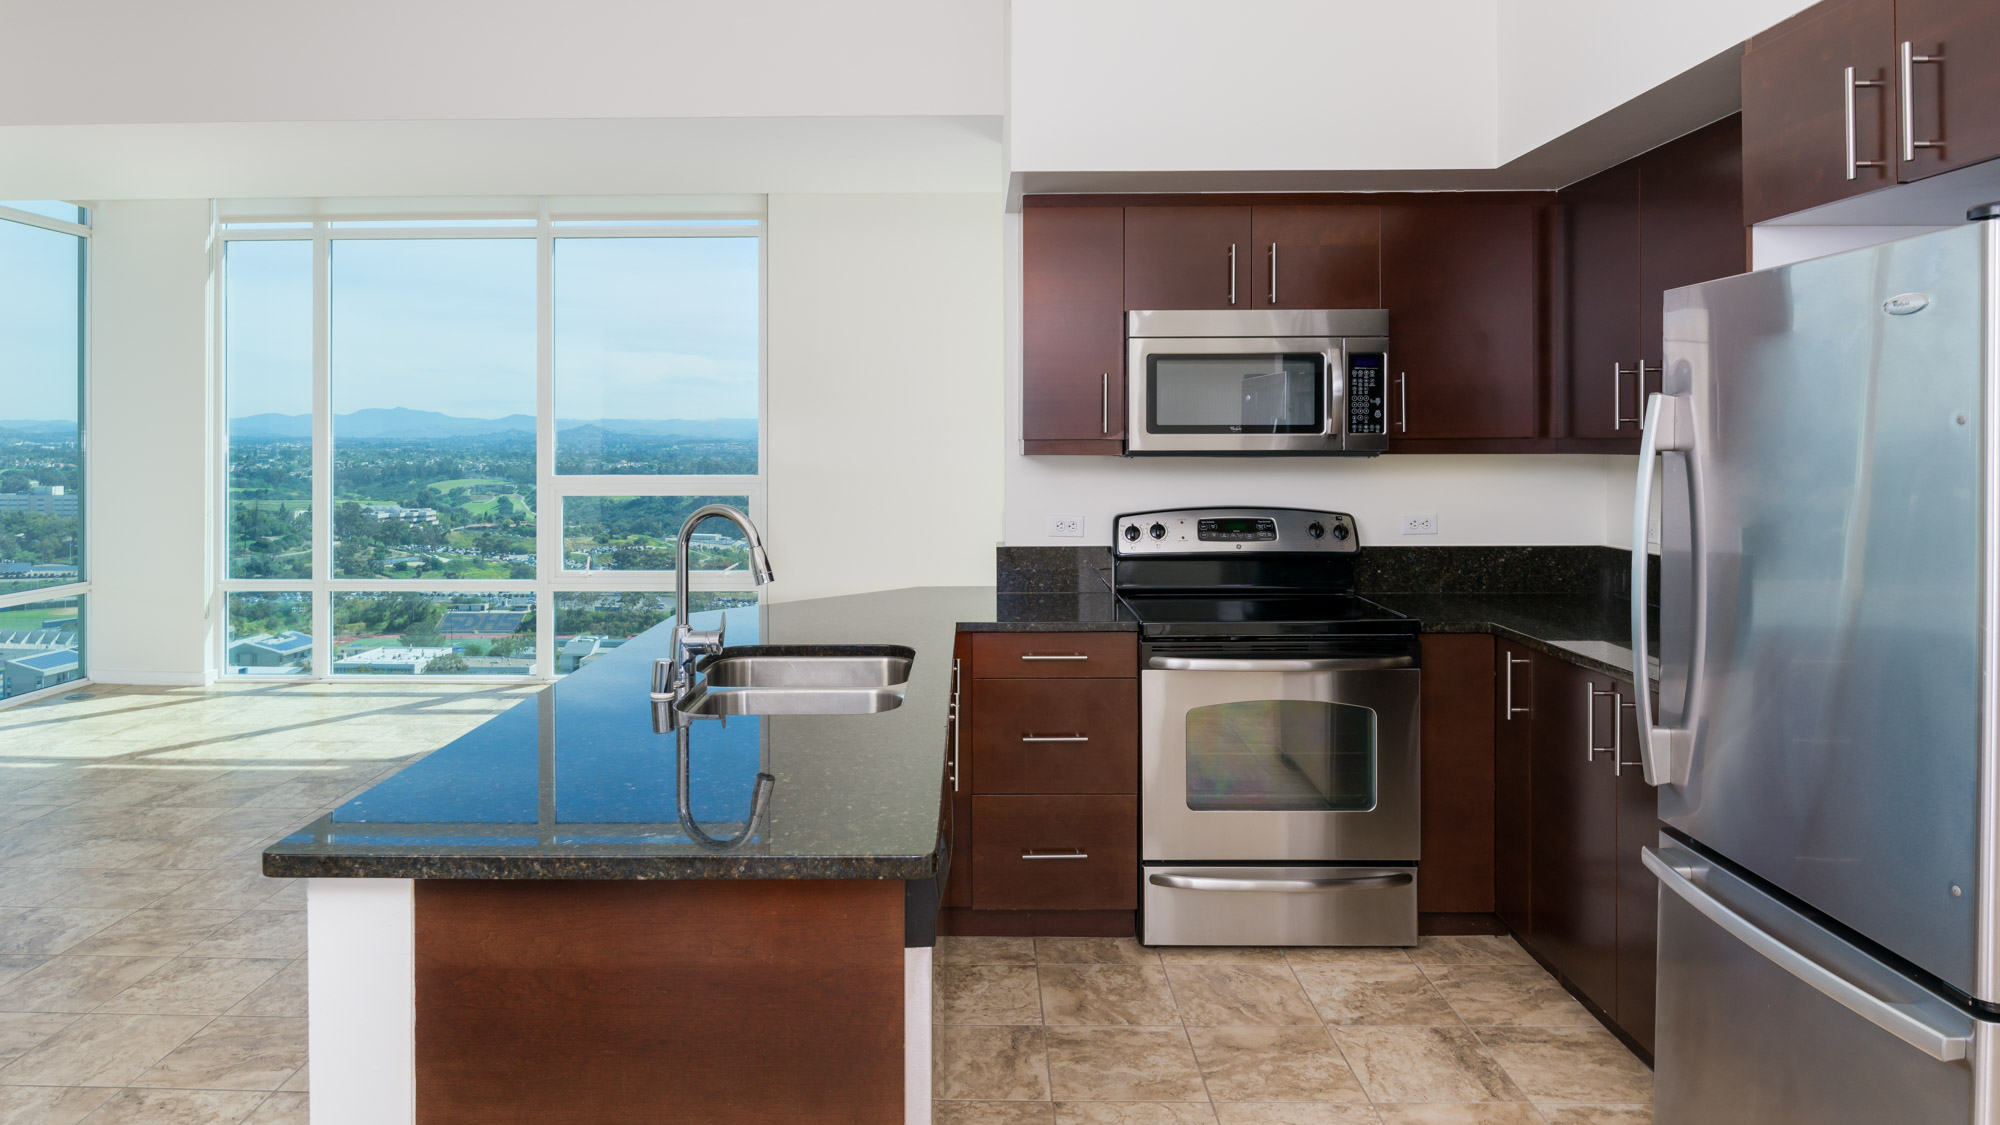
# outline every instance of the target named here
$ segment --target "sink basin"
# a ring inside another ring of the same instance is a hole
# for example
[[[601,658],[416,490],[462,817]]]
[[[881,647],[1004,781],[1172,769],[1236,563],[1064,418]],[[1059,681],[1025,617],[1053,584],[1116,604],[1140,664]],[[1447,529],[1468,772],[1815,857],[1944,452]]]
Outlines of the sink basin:
[[[899,707],[904,699],[903,692],[893,688],[720,688],[698,687],[679,710],[688,716],[794,715],[843,715],[879,713]]]
[[[866,689],[896,687],[907,683],[915,652],[905,647],[884,646],[847,646],[838,654],[823,654],[780,646],[753,646],[728,650],[699,662],[697,670],[711,689],[732,688]]]

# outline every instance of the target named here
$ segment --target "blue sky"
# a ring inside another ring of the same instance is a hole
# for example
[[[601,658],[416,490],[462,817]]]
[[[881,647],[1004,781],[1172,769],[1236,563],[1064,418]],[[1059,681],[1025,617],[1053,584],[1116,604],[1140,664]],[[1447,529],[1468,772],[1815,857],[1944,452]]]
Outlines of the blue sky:
[[[558,238],[555,253],[557,415],[566,418],[751,418],[757,414],[757,246],[755,238]],[[331,355],[335,412],[398,407],[485,418],[535,412],[535,245],[532,239],[347,240],[332,243]],[[311,243],[236,241],[228,245],[225,348],[231,415],[308,413],[311,405]]]
[[[74,421],[77,417],[78,237],[0,219],[0,419]]]

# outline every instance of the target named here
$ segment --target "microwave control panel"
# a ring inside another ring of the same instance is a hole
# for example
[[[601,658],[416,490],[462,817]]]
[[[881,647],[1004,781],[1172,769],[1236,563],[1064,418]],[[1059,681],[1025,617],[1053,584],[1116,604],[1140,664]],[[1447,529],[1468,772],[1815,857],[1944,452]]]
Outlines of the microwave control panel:
[[[1386,355],[1379,352],[1351,353],[1348,358],[1346,401],[1346,434],[1387,434]]]

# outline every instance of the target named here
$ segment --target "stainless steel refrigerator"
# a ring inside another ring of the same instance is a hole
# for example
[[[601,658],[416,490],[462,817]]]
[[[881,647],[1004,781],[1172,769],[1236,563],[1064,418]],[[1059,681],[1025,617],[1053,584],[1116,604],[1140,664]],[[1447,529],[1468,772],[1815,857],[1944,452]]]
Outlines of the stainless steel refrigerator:
[[[1653,465],[1660,465],[1659,716],[1638,691],[1642,758],[1668,830],[1644,858],[1660,885],[1655,1107],[1659,1125],[2000,1123],[1995,1083],[2000,988],[2000,486],[2000,222],[1985,222],[1674,291],[1666,296],[1663,392],[1647,401],[1633,541],[1646,543]],[[1644,677],[1646,552],[1635,550],[1635,675]]]

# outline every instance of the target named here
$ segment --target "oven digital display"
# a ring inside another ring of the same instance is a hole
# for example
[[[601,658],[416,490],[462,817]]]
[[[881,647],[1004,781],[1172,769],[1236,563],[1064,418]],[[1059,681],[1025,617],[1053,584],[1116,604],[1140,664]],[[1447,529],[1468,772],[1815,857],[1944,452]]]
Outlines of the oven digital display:
[[[1198,539],[1202,541],[1267,541],[1276,539],[1275,521],[1268,519],[1254,518],[1220,519],[1209,518],[1198,520]]]

